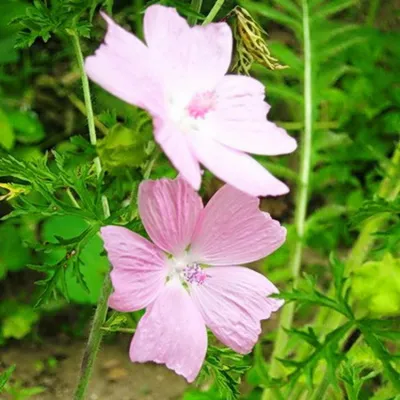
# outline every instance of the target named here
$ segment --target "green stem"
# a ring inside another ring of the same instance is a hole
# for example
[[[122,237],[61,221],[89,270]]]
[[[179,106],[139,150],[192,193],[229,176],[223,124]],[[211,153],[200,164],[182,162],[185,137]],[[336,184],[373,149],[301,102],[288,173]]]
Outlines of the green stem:
[[[216,16],[223,5],[225,0],[217,0],[207,16],[203,22],[203,25],[206,25],[214,20],[215,16]]]
[[[192,10],[198,13],[200,12],[202,5],[203,0],[192,0],[191,2],[191,6]],[[188,19],[189,24],[191,25],[195,25],[197,21],[197,17],[195,16],[189,16]]]
[[[143,179],[146,180],[150,178],[151,172],[153,168],[156,161],[160,154],[160,151],[157,149],[155,149],[153,155],[147,164],[143,174]]]
[[[371,27],[374,25],[376,17],[377,12],[379,8],[380,2],[380,0],[371,0],[370,2],[370,6],[368,12],[366,21],[366,25]]]
[[[72,203],[76,208],[80,208],[80,206],[70,189],[71,188],[67,188],[66,192]]]
[[[144,0],[135,0],[133,5],[134,9],[135,17],[135,28],[136,33],[138,36],[142,36],[143,30],[143,18],[142,11],[144,8]]]
[[[312,60],[310,34],[310,24],[307,0],[302,0],[303,15],[304,49],[304,124],[305,128],[301,140],[300,182],[298,189],[295,214],[295,225],[297,237],[290,265],[294,287],[297,287],[299,280],[303,249],[308,196],[311,161],[311,154],[313,123],[312,96]],[[270,372],[271,376],[275,377],[283,374],[283,369],[276,358],[279,357],[284,357],[288,340],[288,337],[283,328],[290,329],[292,325],[294,312],[294,303],[290,303],[283,308],[279,324],[276,343],[272,355]],[[263,400],[267,400],[268,392],[264,390]]]
[[[101,331],[102,330],[106,332],[115,333],[123,333],[134,334],[136,330],[137,329],[129,328],[118,328],[114,329],[109,327],[101,327]]]
[[[67,96],[70,101],[83,115],[87,117],[87,112],[86,108],[84,104],[75,94],[72,93]],[[109,129],[96,118],[94,118],[95,125],[99,131],[101,131],[103,135],[107,135]]]
[[[91,376],[94,364],[100,345],[104,333],[102,329],[102,326],[105,321],[108,309],[108,298],[111,292],[112,286],[108,272],[104,280],[101,293],[95,313],[88,340],[84,352],[81,363],[80,375],[74,396],[74,400],[81,400],[85,399],[85,395],[88,388],[89,381]]]
[[[80,44],[78,35],[74,32],[72,35],[72,39],[76,57],[81,76],[82,87],[83,91],[85,104],[86,108],[88,127],[89,132],[90,142],[95,147],[97,143],[96,131],[95,126],[95,121],[92,104],[88,77],[87,76],[84,67],[84,60]],[[100,159],[97,156],[94,161],[95,168],[97,176],[100,176],[102,168],[101,167]]]
[[[327,398],[328,399],[327,395],[326,397],[327,391],[330,385],[330,381],[329,376],[327,373],[325,373],[321,382],[317,389],[314,392],[311,397],[308,398],[311,400],[319,400]]]
[[[84,400],[96,357],[99,349],[103,334],[101,327],[105,321],[108,309],[108,298],[111,292],[112,287],[110,278],[108,272],[103,283],[102,289],[94,317],[89,336],[84,352],[81,364],[81,368],[77,387],[74,396],[74,400]],[[84,98],[87,114],[87,120],[91,145],[95,146],[97,142],[94,116],[89,85],[89,81],[84,68],[84,61],[78,35],[74,31],[71,36],[81,76]],[[104,217],[107,218],[110,216],[110,212],[107,198],[103,194],[102,202]],[[100,159],[97,156],[94,161],[96,176],[100,179],[102,170]]]

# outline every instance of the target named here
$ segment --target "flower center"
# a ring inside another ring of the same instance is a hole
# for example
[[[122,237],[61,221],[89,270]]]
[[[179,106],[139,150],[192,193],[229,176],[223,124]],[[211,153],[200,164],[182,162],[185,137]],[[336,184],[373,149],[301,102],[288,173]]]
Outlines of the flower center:
[[[191,284],[195,284],[200,285],[204,283],[208,276],[198,263],[194,263],[187,260],[186,261],[184,256],[182,259],[178,259],[172,258],[169,259],[169,271],[168,275],[169,279],[179,279],[182,283]]]
[[[169,98],[169,116],[178,126],[183,133],[187,134],[191,132],[200,130],[205,122],[207,115],[215,109],[217,97],[214,91],[208,91],[195,94],[189,101],[183,98]]]
[[[211,91],[207,91],[205,92],[196,94],[191,100],[186,109],[190,117],[195,118],[195,119],[202,118],[204,119],[207,113],[215,108],[216,98],[215,92]]]
[[[190,265],[187,265],[183,270],[183,276],[186,281],[187,282],[191,284],[195,284],[194,283],[199,285],[203,284],[207,277],[207,275],[198,264],[194,263]]]

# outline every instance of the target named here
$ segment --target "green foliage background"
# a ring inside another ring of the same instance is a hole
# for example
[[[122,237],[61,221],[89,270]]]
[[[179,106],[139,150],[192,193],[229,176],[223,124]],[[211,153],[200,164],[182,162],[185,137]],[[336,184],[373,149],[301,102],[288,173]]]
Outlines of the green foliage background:
[[[293,190],[289,196],[263,202],[263,208],[285,223],[289,231],[287,244],[258,266],[283,291],[282,296],[294,311],[294,324],[272,324],[250,357],[240,357],[225,349],[211,346],[198,386],[191,387],[184,396],[184,400],[229,399],[396,399],[400,389],[399,361],[400,304],[400,152],[399,145],[400,119],[400,50],[399,17],[396,1],[326,0],[225,1],[216,19],[224,18],[235,27],[234,7],[242,6],[268,35],[264,36],[271,55],[290,68],[271,70],[259,64],[260,46],[256,43],[245,70],[265,83],[268,102],[273,106],[268,117],[287,129],[304,147],[304,130],[312,132],[309,183],[305,189],[299,179],[304,163],[304,149],[290,156],[270,158],[256,157],[272,172],[288,182]],[[93,84],[92,88],[99,141],[95,149],[89,142],[79,73],[70,34],[79,35],[84,54],[91,54],[103,37],[104,23],[95,15],[102,6],[119,22],[141,36],[143,8],[156,1],[64,0],[43,1],[11,0],[0,4],[0,197],[0,213],[3,219],[0,225],[0,346],[12,345],[17,340],[32,341],[41,331],[43,317],[71,309],[77,322],[75,329],[61,324],[60,330],[72,336],[82,336],[84,329],[77,323],[96,304],[108,265],[97,231],[102,224],[119,223],[145,235],[136,209],[137,186],[149,170],[153,178],[176,175],[153,141],[149,115],[116,99]],[[204,1],[200,12],[195,11],[190,1],[165,0],[160,3],[177,7],[182,15],[202,21],[215,2]],[[134,329],[140,313],[128,317],[111,312],[105,326],[109,332]],[[12,394],[20,391],[10,380],[12,366],[0,374],[0,389]],[[206,201],[220,184],[207,172],[202,193]],[[235,60],[240,59],[254,37],[236,38]],[[91,163],[98,153],[105,172],[99,180]],[[101,196],[109,197],[112,217],[103,218]],[[309,209],[302,221],[298,211],[302,189]],[[293,273],[295,248],[301,249],[300,274]],[[308,127],[305,111],[309,105],[313,117]],[[45,389],[34,387],[28,397]],[[302,237],[298,236],[299,223],[304,229]],[[305,81],[307,64],[312,72]],[[276,342],[285,344],[278,352]]]

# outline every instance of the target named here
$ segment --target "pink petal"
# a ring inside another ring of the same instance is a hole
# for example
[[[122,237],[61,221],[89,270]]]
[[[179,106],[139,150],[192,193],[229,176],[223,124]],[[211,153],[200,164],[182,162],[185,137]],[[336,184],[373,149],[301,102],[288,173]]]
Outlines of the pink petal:
[[[193,64],[190,66],[190,70],[195,74],[194,80],[200,83],[200,88],[213,88],[224,76],[227,72],[231,63],[233,43],[232,31],[227,23],[222,22],[218,23],[211,23],[204,26],[198,25],[192,28],[194,46],[198,49],[193,60]]]
[[[286,236],[286,229],[280,226],[279,222],[272,219],[270,215],[259,210],[259,199],[244,193],[228,185],[224,185],[211,199],[201,213],[194,233],[190,250],[191,259],[210,265],[227,265],[249,263],[260,259],[272,253],[284,243]]]
[[[186,378],[188,382],[193,382],[198,374],[205,358],[207,347],[207,335],[205,325],[202,317],[194,305],[188,293],[177,280],[169,281],[158,298],[148,309],[139,323],[130,348],[130,357],[133,362],[146,362],[151,361],[162,364],[173,370],[178,374]]]
[[[227,71],[230,63],[232,50],[232,35],[230,27],[225,23],[210,24],[206,26],[198,26],[191,28],[187,23],[185,19],[179,16],[175,9],[153,4],[146,11],[144,22],[144,27],[146,42],[156,60],[156,64],[160,67],[159,73],[164,76],[165,82],[171,92],[176,96],[176,90],[179,86],[179,96],[199,90],[213,89],[215,85]]]
[[[101,229],[101,235],[111,263],[113,267],[110,275],[114,290],[113,294],[109,297],[109,304],[111,308],[124,312],[129,312],[142,309],[152,303],[159,294],[164,286],[168,270],[164,253],[153,244],[135,233],[125,228],[116,226],[106,226]]]
[[[171,124],[160,119],[159,117],[154,120],[154,135],[156,140],[170,160],[174,166],[186,180],[195,190],[199,190],[201,183],[201,175],[199,163],[193,155],[184,135]]]
[[[226,75],[216,89],[218,100],[215,111],[210,117],[213,123],[212,127],[215,139],[226,145],[236,149],[255,154],[274,155],[284,154],[293,152],[297,146],[296,141],[288,135],[284,129],[277,127],[274,123],[267,121],[266,117],[269,107],[264,101],[264,85],[255,79],[250,77],[237,75]]]
[[[257,341],[261,331],[260,321],[268,318],[283,305],[283,301],[266,297],[273,293],[278,293],[277,288],[261,274],[244,267],[213,267],[206,269],[207,277],[202,285],[191,285],[190,291],[193,301],[201,313],[206,324],[220,341],[239,353],[246,354],[250,352]]]
[[[181,255],[190,243],[193,232],[199,215],[203,207],[201,198],[185,180],[178,177],[176,180],[164,179],[154,181],[148,180],[141,183],[139,189],[139,212],[146,230],[149,235],[156,245],[175,256]]]
[[[254,196],[265,196],[270,195],[275,196],[285,194],[289,192],[289,188],[284,183],[280,181],[272,175],[255,160],[246,154],[230,148],[219,143],[201,132],[191,134],[190,138],[192,150],[198,160],[219,178],[240,190]]]
[[[149,51],[144,44],[136,37],[119,26],[110,18],[104,14],[102,14],[108,25],[108,29],[103,43],[98,49],[94,55],[87,58],[85,62],[85,69],[89,77],[107,91],[127,102],[145,109],[152,113],[157,115],[163,112],[164,106],[164,96],[157,73],[154,70],[154,64]]]

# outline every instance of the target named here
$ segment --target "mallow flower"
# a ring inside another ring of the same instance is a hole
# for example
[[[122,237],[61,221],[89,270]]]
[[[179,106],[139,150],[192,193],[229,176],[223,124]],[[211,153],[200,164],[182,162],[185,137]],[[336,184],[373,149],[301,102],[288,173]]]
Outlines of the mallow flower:
[[[268,296],[278,292],[277,288],[261,274],[240,265],[261,259],[276,250],[285,240],[286,230],[268,214],[259,210],[259,199],[228,185],[221,188],[204,207],[201,198],[185,180],[179,177],[174,180],[167,179],[142,181],[139,188],[139,212],[146,230],[152,242],[123,227],[107,226],[102,228],[101,233],[112,266],[111,277],[113,292],[109,299],[109,307],[122,312],[130,312],[146,308],[146,312],[139,322],[130,347],[130,357],[133,362],[153,362],[163,364],[192,382],[198,374],[205,358],[207,347],[207,326],[221,342],[235,351],[243,354],[250,353],[261,332],[261,320],[268,319],[284,302]]]
[[[263,155],[276,155],[290,153],[296,149],[296,141],[281,128],[266,119],[270,106],[264,102],[264,86],[258,80],[245,76],[227,74],[231,60],[233,42],[231,28],[224,22],[192,27],[172,8],[156,5],[147,8],[144,18],[144,29],[145,43],[119,26],[103,13],[108,29],[104,41],[93,56],[86,58],[85,68],[89,77],[112,94],[129,103],[147,110],[153,118],[155,139],[180,174],[198,191],[201,184],[201,174],[200,163],[222,180],[243,191],[255,196],[280,195],[289,192],[288,187],[272,175],[247,153]]]

